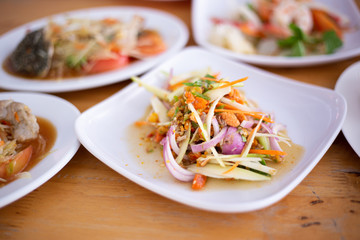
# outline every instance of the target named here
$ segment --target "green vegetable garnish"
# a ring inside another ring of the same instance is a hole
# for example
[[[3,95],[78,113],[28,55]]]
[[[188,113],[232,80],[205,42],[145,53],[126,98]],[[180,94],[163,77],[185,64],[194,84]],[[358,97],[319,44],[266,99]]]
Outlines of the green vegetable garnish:
[[[87,61],[85,57],[83,57],[79,59],[72,55],[70,55],[66,57],[66,65],[71,68],[78,68],[84,65]]]
[[[198,97],[202,98],[209,101],[211,99],[209,97],[198,92],[194,91],[193,94],[194,95]]]
[[[334,30],[330,30],[323,33],[323,42],[324,40],[326,54],[330,54],[335,52],[336,49],[340,48],[343,44],[342,40],[339,38]]]
[[[306,50],[303,42],[301,41],[296,41],[294,45],[293,44],[291,51],[292,49],[291,56],[304,56],[306,52]]]
[[[324,44],[325,48],[325,53],[328,54],[334,53],[336,49],[340,48],[343,44],[342,40],[339,38],[334,30],[327,31],[323,33],[322,38],[310,37],[305,34],[299,27],[292,23],[289,27],[293,35],[285,39],[278,40],[278,46],[282,48],[291,50],[290,56],[304,56],[306,53],[306,47],[310,47],[308,49],[314,48],[318,44]]]

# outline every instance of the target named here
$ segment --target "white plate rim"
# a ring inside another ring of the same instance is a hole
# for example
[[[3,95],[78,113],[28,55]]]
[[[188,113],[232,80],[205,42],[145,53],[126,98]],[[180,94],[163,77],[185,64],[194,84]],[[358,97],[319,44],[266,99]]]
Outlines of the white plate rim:
[[[348,109],[347,115],[342,128],[342,131],[349,144],[360,158],[360,139],[356,132],[360,132],[358,126],[356,131],[354,131],[354,125],[350,123],[350,119],[358,118],[360,117],[358,109],[360,106],[353,102],[352,98],[356,93],[356,87],[350,84],[356,82],[356,76],[353,76],[353,74],[357,74],[357,79],[360,80],[360,60],[351,65],[347,68],[345,70],[339,77],[335,86],[335,91],[343,95],[347,101]],[[349,93],[350,91],[351,97],[350,97],[345,93]],[[360,99],[360,95],[358,95],[358,100]]]
[[[63,168],[72,158],[78,150],[80,146],[80,143],[77,138],[74,127],[71,132],[72,135],[66,138],[70,143],[66,153],[53,165],[42,173],[40,176],[32,177],[28,179],[17,179],[0,188],[0,208],[1,208],[21,198],[39,187],[46,182]],[[43,93],[17,92],[0,92],[0,99],[4,100],[10,98],[16,101],[20,99],[29,98],[29,102],[37,100],[47,100],[53,102],[66,108],[69,119],[71,117],[74,122],[76,117],[80,116],[80,111],[72,104],[66,100],[56,96]],[[31,174],[34,170],[38,171],[38,165],[43,162],[47,161],[48,157],[52,152],[57,150],[56,145],[59,140],[59,136],[61,136],[60,130],[70,131],[67,129],[57,129],[57,138],[52,149],[50,150],[50,154],[29,170]],[[36,115],[40,115],[43,117],[41,112],[31,111]],[[11,193],[3,197],[2,194],[7,191]],[[10,188],[14,188],[13,184],[19,185],[13,190]],[[67,122],[72,126],[75,124]],[[51,120],[45,117],[46,119]]]
[[[232,59],[241,61],[262,66],[281,67],[298,67],[319,65],[337,62],[343,60],[355,57],[360,55],[360,44],[356,49],[352,49],[348,51],[341,52],[337,52],[333,54],[328,55],[310,56],[306,56],[297,58],[281,56],[272,57],[274,56],[255,55],[236,53],[231,51],[212,44],[206,41],[203,41],[200,36],[199,25],[196,21],[198,12],[202,10],[200,2],[204,0],[194,0],[192,3],[192,26],[194,39],[197,44],[202,47],[209,50],[217,53],[221,55]],[[359,21],[360,23],[360,13],[354,1],[355,0],[347,0],[346,3],[350,5]]]
[[[6,81],[0,81],[0,87],[7,90],[20,91],[33,91],[53,93],[74,91],[98,87],[107,85],[127,80],[132,76],[141,74],[173,55],[183,48],[189,40],[189,32],[187,27],[183,21],[176,16],[164,11],[147,7],[123,6],[108,6],[104,7],[88,8],[64,12],[48,16],[26,23],[11,30],[5,33],[0,36],[0,44],[5,43],[8,37],[20,31],[24,32],[30,26],[40,26],[47,22],[50,17],[61,19],[69,15],[75,16],[87,13],[92,15],[99,11],[113,13],[127,11],[133,15],[136,13],[145,13],[157,18],[163,18],[168,20],[172,26],[178,33],[178,37],[175,42],[169,43],[171,44],[165,52],[145,60],[140,60],[125,67],[125,68],[82,77],[69,78],[63,81],[53,80],[39,80],[22,78],[8,74],[2,67],[0,70],[0,78],[11,79]],[[7,56],[0,54],[1,65]],[[14,84],[9,80],[16,81]],[[15,43],[13,47],[15,48]]]
[[[122,90],[100,103],[87,110],[80,115],[76,121],[75,126],[77,136],[79,140],[86,149],[101,161],[108,166],[122,175],[136,183],[156,193],[180,203],[200,209],[209,211],[229,213],[246,212],[257,210],[268,206],[280,200],[296,187],[310,172],[321,159],[333,142],[340,131],[344,118],[344,117],[339,118],[337,126],[327,141],[322,142],[320,149],[316,154],[312,155],[313,159],[303,172],[296,177],[291,184],[289,184],[284,188],[268,198],[244,204],[237,205],[235,204],[222,205],[214,204],[205,204],[199,205],[196,201],[180,196],[175,193],[169,193],[169,191],[149,182],[134,174],[112,161],[110,156],[103,152],[99,148],[94,148],[94,143],[90,141],[92,140],[87,138],[87,134],[83,125],[87,117],[113,101],[130,92],[139,87],[134,82]],[[330,93],[339,99],[339,105],[343,107],[343,111],[346,111],[346,102],[342,95],[337,93],[330,89],[325,88],[305,83],[301,83],[294,80],[271,73],[265,71],[249,65],[241,63],[235,63],[238,65],[242,65],[256,72],[265,73],[277,78],[281,81],[287,82],[294,85],[303,86],[307,88],[316,89],[320,91]],[[167,61],[167,62],[171,61],[184,52],[189,51],[198,51],[207,52],[199,47],[187,47],[178,54]],[[154,72],[159,71],[166,62],[141,77],[145,79]],[[234,63],[234,62],[230,60],[221,58],[222,61]]]

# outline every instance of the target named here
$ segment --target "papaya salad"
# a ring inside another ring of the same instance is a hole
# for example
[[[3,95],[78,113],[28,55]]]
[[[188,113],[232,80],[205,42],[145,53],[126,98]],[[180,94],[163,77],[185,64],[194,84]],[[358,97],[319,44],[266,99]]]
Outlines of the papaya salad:
[[[131,79],[155,95],[151,99],[151,110],[144,120],[140,120],[135,123],[136,126],[151,126],[152,131],[147,136],[148,140],[161,144],[163,149],[163,159],[168,170],[176,179],[186,182],[192,182],[192,188],[198,190],[203,188],[208,178],[231,179],[253,181],[264,181],[269,180],[278,172],[275,168],[268,166],[269,162],[282,163],[287,153],[283,151],[279,143],[283,142],[291,147],[291,141],[285,133],[285,126],[275,122],[273,114],[262,112],[256,103],[246,97],[238,88],[243,86],[247,77],[232,81],[222,78],[219,73],[215,74],[208,70],[175,75],[170,74],[165,88],[159,88],[148,84],[136,77]]]
[[[232,11],[227,18],[215,17],[211,20],[213,24],[209,39],[212,44],[225,48],[238,53],[249,54],[256,54],[274,56],[303,56],[325,54],[332,54],[343,45],[343,40],[344,31],[349,28],[349,20],[345,15],[318,2],[314,2],[310,0],[255,0],[246,4],[240,4],[233,2],[231,7]]]
[[[39,79],[60,79],[68,77],[87,75],[122,68],[128,65],[132,60],[141,59],[159,54],[166,50],[166,45],[162,38],[158,32],[144,27],[145,19],[136,15],[127,23],[116,18],[92,19],[68,18],[64,24],[60,24],[50,20],[45,27],[29,32],[26,35],[9,57],[6,65],[8,71],[22,76],[31,77]]]

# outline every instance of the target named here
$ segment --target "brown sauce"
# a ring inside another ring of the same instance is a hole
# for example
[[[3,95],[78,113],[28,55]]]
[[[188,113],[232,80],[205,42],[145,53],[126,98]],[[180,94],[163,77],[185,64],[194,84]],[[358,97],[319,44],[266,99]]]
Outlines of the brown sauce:
[[[57,134],[57,132],[55,126],[48,120],[44,118],[38,117],[37,116],[37,121],[39,125],[40,129],[39,130],[39,137],[36,139],[29,142],[27,146],[32,144],[33,149],[33,153],[31,159],[28,164],[24,171],[28,171],[33,167],[48,154],[50,150],[53,146],[56,140]],[[45,141],[45,146],[42,146],[41,141]]]
[[[151,172],[155,178],[161,178],[164,174],[169,174],[167,169],[164,164],[162,154],[162,150],[159,144],[151,142],[145,140],[147,135],[151,132],[152,128],[151,126],[138,127],[133,124],[127,129],[128,143],[128,147],[134,158],[145,171]],[[203,190],[230,189],[236,188],[239,189],[249,189],[258,188],[270,184],[274,181],[280,179],[292,170],[297,164],[304,154],[304,149],[302,146],[292,143],[290,147],[285,144],[280,143],[281,147],[287,154],[283,162],[277,163],[268,161],[267,166],[277,169],[277,173],[272,178],[272,180],[268,181],[254,182],[256,181],[228,180],[222,179],[208,178],[207,182]],[[191,189],[191,183],[183,183],[188,185]]]
[[[29,75],[19,73],[14,71],[14,70],[11,65],[9,56],[4,61],[2,65],[3,70],[9,74],[14,76],[17,77],[24,78],[30,80],[65,80],[69,78],[82,77],[86,76],[95,75],[99,73],[86,73],[82,71],[78,71],[67,69],[60,78],[56,76],[56,74],[50,69],[49,73],[44,77],[29,76]],[[129,64],[124,66],[125,69],[128,65],[132,64],[138,60],[134,58],[129,58]],[[109,70],[107,71],[103,71],[106,72],[111,71],[113,70]],[[121,69],[123,68],[118,68]],[[102,73],[104,72],[99,72]]]
[[[23,172],[29,171],[32,168],[44,158],[48,155],[56,140],[57,134],[56,128],[55,127],[50,121],[46,119],[41,117],[37,117],[37,121],[39,125],[39,134],[38,138],[35,139],[25,143],[21,143],[23,144],[22,148],[24,149],[30,145],[32,145],[33,149],[32,155],[30,160]],[[12,181],[10,181],[5,183],[0,183],[0,187],[2,187],[3,186]]]

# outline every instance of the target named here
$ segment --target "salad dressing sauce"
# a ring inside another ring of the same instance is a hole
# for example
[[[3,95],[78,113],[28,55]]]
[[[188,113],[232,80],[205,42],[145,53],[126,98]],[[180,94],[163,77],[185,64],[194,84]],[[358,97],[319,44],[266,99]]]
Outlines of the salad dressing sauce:
[[[146,126],[138,127],[133,124],[128,129],[127,135],[129,140],[128,146],[136,161],[144,170],[153,174],[154,178],[160,178],[165,175],[170,174],[165,166],[162,155],[162,150],[159,144],[152,141],[145,141],[146,137],[151,131],[152,127]],[[223,189],[222,190],[237,188],[240,189],[249,189],[258,188],[272,183],[278,179],[282,178],[286,174],[290,173],[302,157],[304,153],[304,148],[301,146],[291,142],[291,147],[281,143],[280,144],[282,148],[287,154],[283,162],[277,163],[267,161],[267,165],[278,170],[275,176],[269,181],[263,181],[259,182],[255,181],[229,180],[223,179],[207,178],[207,182],[202,190],[207,191]],[[191,189],[191,183],[183,183],[189,185],[189,189]]]

